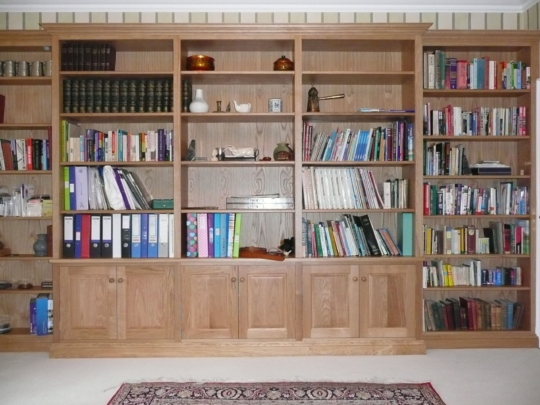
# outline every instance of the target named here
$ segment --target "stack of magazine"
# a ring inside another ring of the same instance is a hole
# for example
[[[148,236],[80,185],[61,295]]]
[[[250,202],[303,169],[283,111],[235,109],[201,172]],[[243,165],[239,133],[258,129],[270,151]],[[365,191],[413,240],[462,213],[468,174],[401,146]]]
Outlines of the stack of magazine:
[[[226,199],[226,208],[229,209],[294,209],[293,197],[280,197],[279,194],[266,194],[264,195],[238,196],[231,196]]]

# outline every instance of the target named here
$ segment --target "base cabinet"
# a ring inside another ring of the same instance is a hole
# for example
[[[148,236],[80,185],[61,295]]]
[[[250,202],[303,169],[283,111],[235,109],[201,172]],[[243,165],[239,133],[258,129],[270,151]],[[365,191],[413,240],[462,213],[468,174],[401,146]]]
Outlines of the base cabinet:
[[[414,291],[415,265],[341,265],[337,266],[305,265],[303,269],[304,297],[304,338],[411,338],[415,336],[414,304],[415,300]]]
[[[223,266],[189,265],[183,266],[181,276],[182,339],[267,339],[294,339],[295,301],[294,266]]]
[[[156,340],[174,338],[174,286],[173,267],[136,265],[124,266],[59,266],[60,286],[59,330],[60,340],[116,340],[120,339],[133,340],[151,339]]]

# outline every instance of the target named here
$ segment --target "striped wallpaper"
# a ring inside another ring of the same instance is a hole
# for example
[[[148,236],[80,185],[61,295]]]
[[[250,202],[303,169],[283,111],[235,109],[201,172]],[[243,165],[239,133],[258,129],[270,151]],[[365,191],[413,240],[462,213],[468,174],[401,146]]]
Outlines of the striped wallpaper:
[[[9,29],[21,29],[32,30],[39,29],[39,23],[259,23],[263,24],[304,23],[344,23],[429,22],[433,23],[432,29],[483,30],[487,29],[500,30],[539,30],[539,7],[538,3],[523,13],[369,13],[322,13],[318,12],[310,13],[291,12],[245,13],[209,13],[195,12],[191,13],[143,12],[111,12],[105,13],[91,12],[25,13],[20,12],[0,13],[0,30]]]

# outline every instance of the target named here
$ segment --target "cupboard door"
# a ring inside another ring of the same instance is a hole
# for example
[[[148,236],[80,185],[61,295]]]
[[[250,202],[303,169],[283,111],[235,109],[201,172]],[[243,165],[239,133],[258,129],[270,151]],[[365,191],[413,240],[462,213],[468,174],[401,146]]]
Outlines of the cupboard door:
[[[295,302],[295,275],[293,266],[239,266],[239,338],[261,338],[290,339],[294,338]]]
[[[83,340],[102,339],[117,339],[117,308],[116,304],[117,296],[116,290],[117,286],[116,268],[112,266],[60,266],[60,306],[59,311],[61,315],[59,324],[60,340],[79,339]]]
[[[182,308],[182,339],[215,339],[238,338],[238,311],[237,272],[234,266],[195,266],[183,266],[181,284],[182,294],[181,298]]]
[[[415,336],[415,317],[414,313],[415,291],[415,273],[416,269],[414,265],[369,265],[361,267],[360,278],[360,305],[361,309],[360,326],[360,337],[397,337],[402,338]]]
[[[173,267],[167,266],[145,266],[141,265],[117,267],[118,305],[118,339],[174,339],[174,280]]]
[[[304,266],[303,272],[304,290],[304,338],[349,338],[358,337],[359,317],[358,266],[342,265],[320,265],[318,266]]]

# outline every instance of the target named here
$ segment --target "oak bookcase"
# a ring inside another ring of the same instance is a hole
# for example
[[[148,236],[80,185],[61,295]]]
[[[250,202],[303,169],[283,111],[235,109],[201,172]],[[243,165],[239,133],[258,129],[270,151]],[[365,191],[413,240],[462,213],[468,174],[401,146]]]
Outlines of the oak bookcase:
[[[493,332],[423,332],[423,298],[461,294],[456,290],[422,289],[423,224],[440,220],[423,216],[423,163],[422,106],[428,99],[442,104],[441,98],[475,99],[475,92],[423,91],[422,82],[423,50],[446,46],[452,53],[479,54],[483,52],[521,58],[531,64],[532,83],[538,76],[538,38],[529,32],[427,32],[429,24],[220,25],[144,24],[44,24],[54,65],[59,67],[63,42],[107,42],[116,48],[115,72],[54,71],[49,93],[39,95],[47,110],[29,118],[9,115],[9,122],[43,122],[52,125],[53,145],[59,141],[61,119],[75,123],[82,129],[144,131],[160,127],[174,131],[174,161],[165,165],[152,162],[130,162],[124,165],[139,175],[155,198],[173,198],[175,223],[174,257],[166,259],[62,259],[63,186],[63,168],[72,164],[60,161],[59,147],[53,147],[53,167],[49,189],[53,196],[53,259],[42,263],[54,281],[54,335],[32,340],[33,350],[48,350],[53,357],[300,355],[317,354],[390,354],[425,353],[426,347],[534,347],[538,342],[534,332],[534,253],[525,257],[489,257],[495,266],[498,260],[519,263],[526,271],[524,288],[498,290],[494,293],[521,300],[527,307],[525,319],[519,331]],[[285,238],[295,237],[295,255],[280,263],[258,259],[193,259],[186,257],[184,224],[187,213],[227,213],[225,202],[227,196],[275,193],[294,198],[294,209],[242,210],[241,246],[275,247]],[[396,234],[399,214],[413,213],[413,256],[401,257],[307,258],[302,245],[302,218],[317,222],[335,219],[345,213],[368,214],[376,227],[386,227]],[[402,177],[409,181],[407,208],[372,210],[306,210],[302,203],[302,170],[311,167],[362,167],[373,171],[378,181]],[[317,130],[328,132],[338,128],[366,129],[400,119],[414,124],[414,161],[380,162],[302,162],[302,128],[307,121]],[[62,103],[64,78],[166,78],[173,82],[173,110],[166,113],[63,113]],[[477,152],[486,144],[500,156],[508,145],[514,155],[525,153],[512,161],[527,173],[517,179],[530,187],[531,247],[535,242],[535,162],[535,89],[504,94],[497,92],[481,96],[493,103],[524,103],[528,108],[528,137],[502,142],[467,141]],[[293,161],[210,162],[213,148],[229,145],[259,148],[260,157],[271,156],[277,142],[288,142],[296,153]],[[194,89],[202,89],[211,112],[196,114],[181,110],[181,81],[190,80]],[[7,307],[13,295],[1,294],[3,310],[17,314],[17,326],[25,326],[28,295]],[[185,71],[186,58],[197,53],[214,57],[215,71]],[[322,96],[344,93],[346,98],[320,101],[320,112],[306,112],[308,90],[314,85]],[[0,335],[0,347],[20,351],[29,335]],[[295,62],[294,71],[273,72],[273,62],[284,55]],[[209,161],[182,161],[191,140],[196,140],[196,153]],[[283,112],[268,113],[268,98],[282,98]],[[234,112],[233,101],[252,104],[251,113],[243,114]],[[357,112],[362,107],[415,112]],[[10,32],[1,36],[0,47],[4,47],[17,36]],[[233,109],[228,113],[215,113],[217,100]],[[4,173],[5,178],[13,179],[17,173]],[[480,297],[492,293],[478,288]],[[24,243],[31,230],[20,235]]]

